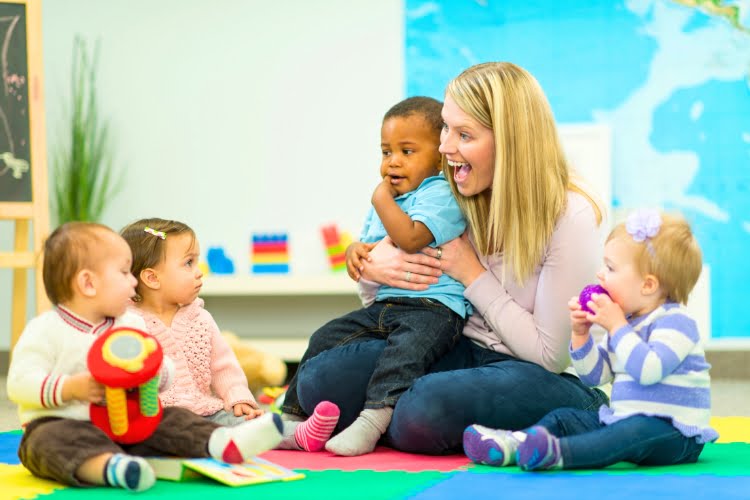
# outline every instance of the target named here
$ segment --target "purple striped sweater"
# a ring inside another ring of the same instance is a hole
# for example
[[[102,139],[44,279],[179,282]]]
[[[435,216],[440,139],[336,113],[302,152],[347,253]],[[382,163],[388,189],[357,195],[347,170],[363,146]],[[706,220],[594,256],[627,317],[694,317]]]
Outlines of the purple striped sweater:
[[[611,405],[600,407],[599,416],[602,424],[609,424],[636,414],[665,417],[686,437],[695,437],[700,444],[718,439],[718,433],[710,427],[710,386],[709,365],[706,360],[701,339],[695,322],[680,303],[667,302],[649,314],[629,319],[629,324],[606,336],[595,346],[590,336],[586,344],[575,350],[571,349],[572,362],[582,381],[592,387],[612,382]]]

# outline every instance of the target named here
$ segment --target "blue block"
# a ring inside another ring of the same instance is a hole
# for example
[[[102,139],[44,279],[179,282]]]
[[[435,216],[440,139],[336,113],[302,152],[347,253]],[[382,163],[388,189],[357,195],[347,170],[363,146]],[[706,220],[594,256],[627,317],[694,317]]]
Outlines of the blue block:
[[[211,273],[218,274],[232,274],[234,271],[234,265],[230,258],[226,256],[222,247],[210,247],[207,252],[207,262]]]
[[[288,238],[288,233],[257,233],[252,235],[252,243],[283,243],[287,242]]]
[[[259,274],[289,274],[289,264],[252,264],[252,273]]]

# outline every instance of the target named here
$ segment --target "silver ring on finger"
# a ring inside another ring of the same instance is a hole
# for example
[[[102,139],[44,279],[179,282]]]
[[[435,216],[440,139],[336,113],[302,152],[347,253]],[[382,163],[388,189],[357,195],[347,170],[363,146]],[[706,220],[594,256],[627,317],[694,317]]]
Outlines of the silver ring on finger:
[[[406,271],[405,281],[410,282],[411,282],[411,278],[412,274],[410,271]]]
[[[437,255],[436,253],[436,257],[439,261],[441,258],[443,249],[441,248],[443,247],[438,246],[437,248],[436,246]]]

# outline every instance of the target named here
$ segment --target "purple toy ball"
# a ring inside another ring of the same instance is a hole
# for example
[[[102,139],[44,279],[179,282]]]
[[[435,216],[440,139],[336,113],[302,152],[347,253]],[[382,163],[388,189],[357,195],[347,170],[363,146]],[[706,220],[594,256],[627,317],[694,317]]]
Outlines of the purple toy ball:
[[[601,286],[597,284],[586,285],[579,295],[579,303],[582,310],[587,312],[593,314],[593,312],[587,305],[590,300],[592,294],[605,294],[609,296],[608,292]]]

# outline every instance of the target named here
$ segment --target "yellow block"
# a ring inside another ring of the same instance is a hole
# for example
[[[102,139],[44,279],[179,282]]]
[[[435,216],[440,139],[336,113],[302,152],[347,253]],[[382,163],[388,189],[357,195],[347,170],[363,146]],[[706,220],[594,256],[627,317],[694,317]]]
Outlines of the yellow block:
[[[289,262],[289,254],[281,252],[274,252],[270,253],[256,253],[252,255],[252,263],[261,264],[269,263],[274,264],[279,263],[283,264]]]
[[[55,490],[66,488],[66,486],[56,482],[34,477],[23,465],[16,465],[0,464],[0,483],[2,486],[2,498],[11,499],[34,498],[40,495],[53,493]]]
[[[739,442],[750,443],[750,417],[712,417],[710,423],[713,428],[719,433],[719,438],[716,443],[722,443]]]

